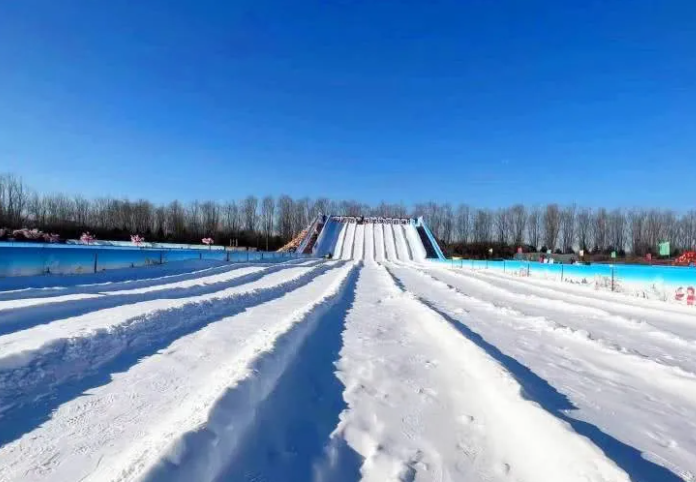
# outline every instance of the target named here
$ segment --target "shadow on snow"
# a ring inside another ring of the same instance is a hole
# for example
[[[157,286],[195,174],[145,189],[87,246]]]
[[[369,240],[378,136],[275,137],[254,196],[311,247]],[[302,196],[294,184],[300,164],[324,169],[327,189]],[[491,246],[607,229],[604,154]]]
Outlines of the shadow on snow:
[[[105,362],[87,366],[67,379],[61,380],[39,393],[25,391],[20,384],[14,394],[3,393],[17,403],[0,413],[0,447],[31,431],[49,419],[53,411],[62,404],[80,396],[91,396],[84,391],[110,383],[112,374],[126,371],[143,359],[165,348],[179,338],[197,331],[214,322],[243,312],[257,305],[277,299],[311,281],[322,273],[339,268],[343,263],[332,265],[322,265],[298,277],[270,288],[232,298],[210,301],[203,306],[195,305],[175,310],[164,310],[156,315],[147,317],[143,328],[133,337],[128,339],[121,345],[121,349]],[[48,362],[61,364],[64,358],[63,353],[58,351]],[[46,360],[39,361],[42,371],[47,367]],[[102,350],[97,350],[92,356],[103,356]],[[91,346],[90,340],[85,340],[87,347]],[[115,335],[107,333],[107,337]],[[42,384],[39,389],[47,386]]]
[[[163,460],[146,477],[147,482],[200,480],[221,482],[245,480],[282,480],[286,482],[329,481],[334,482],[359,480],[362,457],[350,448],[341,436],[330,436],[339,422],[339,414],[347,407],[342,396],[344,387],[335,375],[335,362],[339,359],[346,314],[353,303],[358,269],[351,271],[337,295],[314,308],[306,317],[278,339],[272,351],[263,355],[253,363],[251,376],[232,388],[215,404],[205,427],[185,435],[172,450],[172,458]]]
[[[639,450],[616,439],[593,424],[573,418],[566,413],[578,409],[566,396],[554,388],[551,384],[514,358],[506,354],[463,323],[441,310],[432,302],[421,297],[416,298],[439,315],[464,336],[505,367],[521,386],[524,397],[537,403],[548,412],[567,423],[579,434],[587,438],[603,451],[605,455],[629,475],[633,482],[683,482],[683,480],[668,469],[644,458]],[[396,284],[404,291],[408,291],[404,284],[388,269]]]

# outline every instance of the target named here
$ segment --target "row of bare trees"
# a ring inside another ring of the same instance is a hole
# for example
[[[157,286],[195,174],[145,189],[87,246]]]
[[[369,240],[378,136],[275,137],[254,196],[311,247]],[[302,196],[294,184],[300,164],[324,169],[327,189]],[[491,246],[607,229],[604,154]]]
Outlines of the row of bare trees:
[[[429,203],[416,206],[416,213],[424,215],[435,235],[446,243],[493,243],[512,246],[526,246],[533,249],[543,248],[569,253],[582,249],[589,252],[630,251],[639,255],[655,251],[658,243],[668,240],[674,250],[696,249],[696,211],[692,210],[680,215],[671,210],[649,209],[595,209],[551,204],[541,207],[528,208],[520,204],[505,208],[492,210],[460,205],[455,209],[449,204],[440,205]]]
[[[267,196],[261,199],[252,196],[223,203],[208,201],[203,202],[195,201],[186,204],[176,201],[163,205],[156,205],[145,199],[134,200],[109,198],[87,199],[81,196],[68,196],[64,194],[41,194],[27,188],[20,178],[9,175],[0,175],[0,228],[10,228],[3,231],[7,237],[14,229],[28,227],[58,233],[64,238],[75,238],[87,230],[104,239],[128,239],[131,233],[143,234],[146,239],[156,241],[199,242],[202,237],[212,237],[219,243],[228,243],[272,249],[293,238],[311,222],[318,213],[343,213],[354,216],[376,213],[386,216],[406,216],[406,208],[402,205],[383,204],[373,209],[356,201],[333,202],[326,198],[311,199],[307,197],[296,199],[283,195],[277,198]]]
[[[269,196],[260,199],[254,196],[224,203],[195,201],[184,205],[177,201],[160,206],[143,199],[137,200],[106,198],[89,199],[61,194],[41,194],[28,189],[20,178],[10,175],[0,175],[0,227],[14,228],[33,227],[60,234],[64,237],[78,237],[81,231],[90,230],[102,238],[125,239],[132,233],[144,234],[149,240],[169,240],[181,242],[197,242],[204,236],[214,237],[218,243],[236,242],[245,245],[273,248],[291,239],[307,226],[318,213],[333,213],[351,216],[415,217],[423,215],[435,236],[446,244],[459,243],[493,243],[510,246],[526,246],[532,249],[544,248],[569,252],[581,249],[588,251],[631,251],[638,254],[654,250],[659,241],[670,241],[673,248],[681,250],[696,248],[696,211],[678,214],[673,211],[654,209],[614,210],[582,208],[554,204],[529,208],[520,204],[500,209],[475,208],[464,204],[454,207],[450,204],[420,203],[409,209],[403,204],[381,204],[370,206],[353,200],[333,201],[326,198],[311,199],[306,197],[297,200],[285,195],[276,198]]]

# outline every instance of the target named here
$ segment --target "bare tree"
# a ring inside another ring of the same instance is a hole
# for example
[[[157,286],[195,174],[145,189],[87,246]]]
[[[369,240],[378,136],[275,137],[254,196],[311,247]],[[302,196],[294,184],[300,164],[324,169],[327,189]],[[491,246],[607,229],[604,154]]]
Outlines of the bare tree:
[[[192,201],[188,206],[186,212],[186,227],[189,232],[197,238],[200,238],[204,236],[208,236],[203,230],[203,225],[201,211],[201,204],[197,201]]]
[[[576,213],[576,207],[572,205],[567,207],[561,212],[560,217],[561,243],[561,248],[564,253],[573,253],[573,246],[575,239]]]
[[[294,215],[294,201],[288,195],[283,195],[279,197],[277,205],[278,214],[277,219],[277,230],[283,239],[288,240],[293,237]]]
[[[242,204],[242,208],[244,223],[244,228],[249,234],[256,232],[258,214],[257,216],[258,200],[255,196],[249,196],[245,198]]]
[[[460,204],[457,209],[456,220],[456,233],[458,241],[465,243],[469,242],[471,227],[471,217],[470,210],[469,206],[464,204]]]
[[[667,210],[662,212],[664,230],[661,237],[661,241],[668,241],[672,247],[676,247],[679,234],[679,223],[677,222],[677,218],[673,210]]]
[[[263,234],[265,238],[265,249],[269,250],[269,240],[273,233],[275,210],[275,200],[270,196],[265,196],[262,202],[261,209],[262,228],[263,226]]]
[[[513,241],[516,246],[521,246],[524,242],[525,229],[527,221],[527,215],[525,207],[520,204],[516,204],[511,209],[511,219],[513,235]]]
[[[367,214],[363,212],[364,206],[360,203],[354,200],[349,200],[340,202],[340,211],[343,215],[357,217]],[[301,230],[305,227],[306,223],[303,224]]]
[[[178,239],[183,238],[186,232],[186,218],[184,209],[178,201],[174,201],[169,204],[167,211],[168,224],[173,235]]]
[[[607,248],[608,240],[608,217],[606,209],[600,208],[594,213],[592,221],[592,230],[595,250],[602,251]]]
[[[153,223],[153,215],[154,207],[149,201],[142,199],[131,204],[131,216],[130,225],[133,233],[144,233],[151,232]],[[87,227],[83,223],[77,222],[78,225],[82,227]]]
[[[329,211],[330,207],[330,199],[323,197],[319,197],[321,198],[316,199],[313,205],[312,213],[312,217],[322,214],[327,215],[331,213]]]
[[[645,227],[646,213],[642,210],[634,209],[629,214],[631,244],[631,249],[634,254],[640,255],[645,254],[647,248],[647,244],[644,237],[645,235]]]
[[[208,201],[202,204],[201,207],[202,229],[206,237],[216,237],[220,227],[220,211],[219,207],[216,203]]]
[[[442,207],[433,202],[427,202],[422,207],[424,216],[434,236],[439,239],[443,239],[443,223],[444,221]]]
[[[154,222],[153,231],[158,238],[163,238],[171,234],[168,230],[167,221],[166,209],[162,206],[158,206],[155,210],[154,215]]]
[[[448,203],[441,207],[442,229],[442,233],[440,238],[447,244],[451,243],[452,241],[454,226],[454,213],[451,205]],[[403,215],[398,217],[404,217]]]
[[[592,222],[592,211],[586,207],[580,210],[577,216],[578,246],[580,250],[589,251],[591,243],[590,237],[592,232],[591,228]]]
[[[21,227],[29,199],[30,195],[23,182],[22,179],[10,174],[0,176],[0,223],[17,228]]]
[[[696,249],[696,210],[691,210],[685,215],[682,220],[683,224],[683,241],[680,249],[688,250]]]
[[[295,236],[308,226],[309,222],[308,214],[309,210],[308,206],[310,202],[308,198],[302,198],[294,202],[293,225],[293,236]]]
[[[507,244],[509,237],[511,223],[510,218],[509,210],[506,208],[501,208],[496,211],[495,218],[495,226],[496,232],[497,242],[501,244]]]
[[[73,198],[74,214],[73,220],[77,226],[83,228],[87,226],[90,209],[90,202],[86,199],[81,196],[76,196]]]
[[[645,240],[647,249],[655,248],[662,238],[664,231],[664,227],[663,223],[664,219],[661,212],[656,209],[648,211],[645,222]]]
[[[233,240],[237,241],[242,222],[240,209],[236,201],[230,201],[225,204],[224,209],[224,229],[231,245],[233,244]]]
[[[529,244],[535,249],[537,249],[541,246],[539,246],[541,235],[541,220],[542,218],[540,209],[537,207],[531,209],[528,217],[527,228],[528,238]]]
[[[548,249],[555,250],[560,229],[560,210],[557,204],[549,204],[546,208],[543,219],[544,225],[544,243]]]
[[[473,228],[473,242],[480,243],[491,241],[492,216],[490,212],[484,209],[478,209],[474,215]]]
[[[36,193],[33,193],[29,200],[27,209],[29,218],[31,222],[38,226],[46,227],[47,224],[46,219],[46,206],[43,197]],[[0,226],[3,226],[2,221],[0,221]],[[0,179],[0,183],[2,182]]]
[[[626,240],[626,215],[621,209],[615,209],[609,214],[608,218],[610,243],[614,250],[621,251],[625,250]]]

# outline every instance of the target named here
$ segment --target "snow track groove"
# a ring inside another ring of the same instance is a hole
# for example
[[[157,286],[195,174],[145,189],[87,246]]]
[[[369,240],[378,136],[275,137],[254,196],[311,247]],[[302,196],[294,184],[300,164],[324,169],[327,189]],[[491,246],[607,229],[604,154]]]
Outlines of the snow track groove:
[[[542,322],[546,320],[548,329],[564,331],[575,336],[584,336],[616,351],[642,357],[665,366],[679,368],[683,373],[692,373],[693,363],[696,358],[696,341],[692,339],[685,339],[672,332],[661,329],[644,320],[616,315],[601,309],[578,304],[574,302],[532,295],[519,294],[510,290],[467,275],[462,272],[434,269],[420,270],[434,279],[444,282],[454,289],[513,312],[527,316],[536,317]]]
[[[342,255],[343,247],[345,245],[348,228],[348,223],[343,222],[339,224],[341,224],[341,228],[332,256],[333,259],[340,259]]]
[[[401,261],[410,261],[412,258],[407,244],[405,239],[403,227],[400,223],[395,225],[392,225],[392,229],[394,233],[395,243],[397,250],[398,259]]]
[[[696,328],[694,310],[690,307],[674,305],[660,301],[644,299],[623,294],[594,290],[590,287],[539,279],[531,278],[520,280],[511,276],[498,274],[491,272],[469,271],[470,276],[499,287],[513,289],[520,294],[536,295],[543,298],[569,302],[623,317],[644,320],[665,331],[674,333],[685,338],[696,339]]]
[[[365,245],[366,225],[363,223],[356,226],[355,238],[354,242],[353,253],[351,258],[361,260],[366,257],[365,250]]]
[[[561,284],[530,283],[491,273],[470,273],[418,261],[419,253],[410,246],[411,226],[343,223],[333,234],[342,245],[335,258],[349,251],[351,260],[303,260],[274,265],[188,266],[189,271],[132,271],[133,279],[85,276],[85,284],[68,279],[65,286],[0,293],[0,359],[0,482],[57,482],[90,481],[317,482],[659,482],[696,481],[696,317],[674,306],[661,312],[658,305],[591,291]],[[121,305],[100,304],[120,299]]]
[[[104,284],[84,286],[65,294],[58,292],[35,297],[27,296],[17,299],[0,301],[0,314],[5,311],[34,307],[41,305],[123,294],[139,294],[176,288],[183,289],[201,285],[209,285],[224,282],[246,274],[266,269],[269,265],[238,264],[233,266],[229,265],[223,270],[199,272],[196,276],[181,277],[177,276],[175,281],[169,277],[159,278],[155,280],[148,280],[143,283],[138,282],[128,283],[117,283],[105,286]]]
[[[416,228],[413,224],[409,224],[404,228],[407,240],[412,252],[413,257],[411,258],[417,261],[422,261],[426,259],[426,251],[416,229]]]
[[[365,260],[372,264],[376,258],[375,237],[375,223],[368,223],[365,228]]]
[[[384,226],[381,222],[375,225],[375,260],[379,262],[384,261],[385,259],[386,248],[384,236]]]
[[[345,265],[324,272],[312,271],[317,277],[273,299],[264,300],[242,312],[225,317],[177,340],[160,352],[144,359],[124,372],[116,375],[105,385],[91,389],[86,397],[77,397],[60,405],[50,419],[30,433],[0,449],[0,480],[53,481],[94,480],[137,480],[162,457],[173,442],[182,457],[186,446],[175,443],[183,433],[195,431],[206,422],[217,423],[220,412],[210,411],[226,390],[236,387],[251,396],[269,388],[270,377],[262,376],[261,367],[280,367],[294,356],[294,348],[316,325],[328,307],[343,300],[354,265]],[[292,336],[294,343],[276,345],[289,330],[298,334]],[[273,353],[266,365],[254,363],[265,353]],[[248,396],[238,400],[247,404],[253,419],[254,405]],[[205,480],[196,476],[192,480]]]
[[[149,287],[92,295],[87,298],[68,299],[52,302],[50,298],[38,305],[0,311],[0,336],[66,318],[78,316],[105,309],[147,301],[165,299],[177,299],[197,295],[203,295],[230,288],[257,280],[268,274],[304,264],[314,265],[322,261],[314,260],[309,262],[293,263],[266,264],[254,266],[237,267],[213,276]]]
[[[399,259],[397,253],[395,242],[393,227],[391,224],[387,223],[382,225],[384,230],[384,239],[385,245],[386,259],[394,261]]]
[[[529,397],[539,403],[551,413],[568,423],[579,433],[589,438],[637,482],[653,482],[685,480],[692,481],[696,462],[690,454],[695,442],[691,436],[696,428],[696,422],[687,414],[695,412],[696,398],[689,394],[694,389],[690,377],[672,373],[652,374],[658,365],[632,366],[637,361],[589,342],[586,337],[569,336],[556,330],[539,330],[533,323],[520,323],[525,317],[510,310],[471,297],[442,282],[435,282],[424,273],[401,268],[391,268],[399,282],[423,302],[446,318],[465,336],[478,343],[513,373]],[[660,414],[654,421],[645,418],[649,413]],[[646,431],[652,435],[648,439],[643,435]],[[596,396],[598,391],[603,394],[600,400]]]
[[[338,265],[331,263],[312,268],[306,267],[289,268],[292,272],[282,271],[273,273],[250,284],[207,295],[175,300],[158,300],[131,306],[131,310],[113,309],[114,314],[88,315],[81,320],[73,319],[65,320],[62,327],[47,326],[43,337],[32,335],[31,331],[14,345],[8,344],[4,347],[0,361],[0,420],[24,418],[15,412],[47,415],[46,411],[58,401],[64,401],[94,384],[93,376],[101,377],[126,368],[137,362],[137,358],[150,355],[180,337],[197,330],[219,319],[282,296],[288,291],[296,289]],[[4,443],[20,434],[28,428],[20,424],[13,430],[2,430],[0,443]],[[41,397],[48,397],[47,406],[37,411]]]
[[[355,241],[357,223],[347,223],[346,237],[343,244],[343,248],[341,258],[345,260],[349,260],[353,258],[353,254]]]
[[[215,404],[206,423],[195,431],[184,434],[170,451],[175,457],[162,459],[142,480],[150,482],[188,481],[194,479],[200,481],[280,480],[290,482],[301,482],[313,480],[350,481],[356,480],[361,458],[348,447],[340,437],[331,437],[345,404],[342,397],[343,387],[335,376],[333,364],[338,358],[345,315],[353,301],[358,268],[354,268],[330,287],[323,299],[295,316],[290,328],[275,340],[273,348],[257,357],[249,369],[253,374],[228,390]],[[292,456],[283,456],[290,449]]]
[[[338,375],[346,386],[347,410],[338,429],[353,448],[366,458],[361,470],[362,481],[451,481],[468,480],[487,481],[510,480],[534,482],[583,481],[628,481],[628,477],[586,439],[577,435],[570,427],[537,405],[523,398],[520,387],[511,375],[483,349],[460,334],[446,319],[403,290],[383,267],[366,268],[360,274],[354,307],[349,313]]]

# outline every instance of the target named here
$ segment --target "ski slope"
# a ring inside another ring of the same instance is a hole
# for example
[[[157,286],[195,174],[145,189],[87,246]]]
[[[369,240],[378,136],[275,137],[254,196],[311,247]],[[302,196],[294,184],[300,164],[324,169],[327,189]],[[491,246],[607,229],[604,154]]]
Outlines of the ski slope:
[[[0,284],[0,481],[316,481],[655,482],[696,481],[696,315],[692,309],[569,286],[512,279],[501,274],[464,271],[422,262],[418,234],[407,225],[340,223],[331,232],[333,260],[309,259],[272,264],[187,263],[82,276],[26,278]]]

